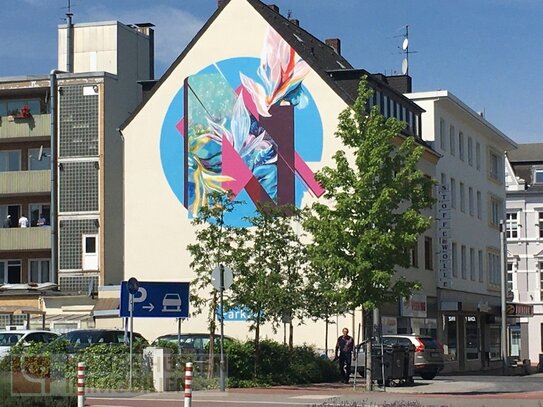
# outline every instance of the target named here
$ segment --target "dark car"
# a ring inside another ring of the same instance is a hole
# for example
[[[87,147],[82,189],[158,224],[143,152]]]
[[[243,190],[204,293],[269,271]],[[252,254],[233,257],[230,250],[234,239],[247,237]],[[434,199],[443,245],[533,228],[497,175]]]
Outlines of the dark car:
[[[432,380],[444,367],[444,353],[442,345],[434,338],[430,336],[411,334],[398,334],[396,335],[383,335],[381,338],[384,345],[398,345],[404,348],[410,349],[414,351],[414,373],[426,380]],[[365,365],[365,353],[362,348],[358,353],[354,351],[353,358],[352,369],[354,372],[354,366],[356,363],[358,373],[363,374]]]
[[[57,339],[60,341],[67,341],[71,348],[84,348],[96,344],[123,344],[128,343],[129,334],[125,334],[125,331],[120,330],[98,329],[83,329],[71,331],[62,335]],[[147,342],[141,334],[134,332],[133,335],[134,342],[143,345],[147,345]]]
[[[186,352],[193,352],[197,354],[206,354],[209,348],[210,337],[209,333],[191,333],[189,334],[181,334],[179,338],[180,342],[179,343],[182,350]],[[171,343],[178,344],[178,334],[168,334],[157,337],[152,343],[152,346],[160,346],[160,342],[166,341]],[[220,348],[220,335],[215,335],[214,344],[214,349],[217,354]],[[232,338],[225,336],[224,339],[225,344],[234,340]]]

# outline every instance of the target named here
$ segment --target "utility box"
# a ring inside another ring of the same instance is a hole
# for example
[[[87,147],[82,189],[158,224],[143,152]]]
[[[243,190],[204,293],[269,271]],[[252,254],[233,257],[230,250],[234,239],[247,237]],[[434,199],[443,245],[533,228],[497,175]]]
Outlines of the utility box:
[[[171,372],[172,374],[171,362],[172,360],[170,351],[164,348],[152,347],[148,347],[144,349],[144,358],[150,362],[153,380],[153,385],[156,392],[162,392],[174,390],[172,388]]]

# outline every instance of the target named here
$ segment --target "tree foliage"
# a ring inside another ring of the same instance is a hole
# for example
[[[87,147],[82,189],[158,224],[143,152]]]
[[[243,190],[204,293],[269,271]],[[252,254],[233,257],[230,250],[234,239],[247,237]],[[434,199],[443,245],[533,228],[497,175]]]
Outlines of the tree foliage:
[[[419,235],[430,226],[431,219],[422,212],[432,206],[433,200],[430,193],[432,181],[417,168],[423,149],[413,138],[400,135],[405,124],[391,118],[385,119],[374,106],[368,114],[366,107],[372,93],[363,77],[360,83],[358,96],[353,106],[346,109],[340,114],[336,135],[345,147],[334,154],[334,166],[324,168],[315,176],[326,191],[324,198],[328,201],[315,203],[304,225],[313,238],[309,251],[314,266],[332,275],[337,287],[342,287],[353,308],[363,306],[367,309],[408,295],[418,287],[417,283],[395,275],[396,266],[409,267],[409,249],[413,247]]]

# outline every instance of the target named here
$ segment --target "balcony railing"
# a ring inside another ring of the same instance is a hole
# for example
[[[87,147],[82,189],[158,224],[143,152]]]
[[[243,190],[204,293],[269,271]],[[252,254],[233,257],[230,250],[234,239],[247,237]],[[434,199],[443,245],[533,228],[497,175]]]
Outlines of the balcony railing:
[[[51,189],[51,170],[35,170],[33,171],[18,171],[0,172],[0,195],[9,194],[27,194],[50,193]]]
[[[51,249],[51,229],[48,225],[43,227],[21,228],[0,228],[0,252],[5,251],[17,251],[40,250],[44,250]]]
[[[51,129],[50,114],[35,114],[28,118],[19,118],[11,116],[0,116],[0,140],[13,139],[22,139],[32,137],[49,137],[51,133]]]

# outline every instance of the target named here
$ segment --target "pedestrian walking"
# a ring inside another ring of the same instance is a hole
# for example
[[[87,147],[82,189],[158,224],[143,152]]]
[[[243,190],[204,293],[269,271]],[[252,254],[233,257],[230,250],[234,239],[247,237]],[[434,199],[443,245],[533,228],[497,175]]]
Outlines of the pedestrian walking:
[[[348,384],[351,372],[351,366],[352,354],[354,346],[354,341],[352,337],[348,335],[349,331],[346,327],[342,331],[343,335],[339,337],[336,344],[335,353],[335,360],[339,360],[339,364],[340,374],[344,383]]]

